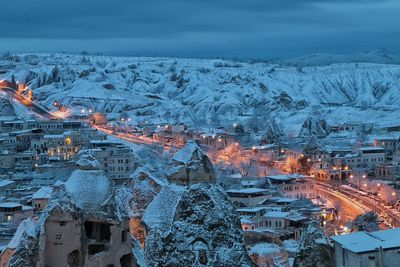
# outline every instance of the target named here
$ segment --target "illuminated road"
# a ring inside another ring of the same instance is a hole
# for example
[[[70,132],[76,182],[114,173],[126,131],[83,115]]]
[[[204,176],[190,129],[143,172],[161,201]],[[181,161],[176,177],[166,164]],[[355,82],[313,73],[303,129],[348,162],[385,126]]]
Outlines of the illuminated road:
[[[380,217],[385,219],[385,221],[389,223],[395,227],[400,227],[400,220],[399,215],[387,208],[382,205],[381,202],[374,199],[369,196],[363,196],[351,191],[343,190],[343,188],[340,192],[326,185],[321,184],[317,184],[318,194],[325,197],[331,201],[339,201],[342,207],[341,210],[343,216],[347,219],[351,219],[364,212],[370,210],[372,210],[379,214]]]
[[[13,89],[8,87],[0,87],[0,90],[5,91],[9,94],[11,94],[15,99],[19,101],[23,104],[27,106],[34,112],[46,118],[51,119],[60,119],[60,118],[55,116],[43,107],[32,101],[19,93]]]
[[[331,189],[332,188],[322,187],[321,185],[317,185],[318,195],[329,200],[332,203],[339,202],[340,206],[339,212],[341,217],[341,221],[345,222],[354,220],[357,216],[369,210],[366,206],[356,202],[349,197]]]

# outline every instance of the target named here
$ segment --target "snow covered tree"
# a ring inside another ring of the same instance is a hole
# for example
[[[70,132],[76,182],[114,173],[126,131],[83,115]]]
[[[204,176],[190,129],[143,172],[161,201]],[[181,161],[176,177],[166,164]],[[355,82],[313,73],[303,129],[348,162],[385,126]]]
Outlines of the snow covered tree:
[[[234,128],[235,133],[240,134],[238,135],[243,135],[245,132],[245,130],[242,124],[237,124]]]
[[[350,223],[349,227],[351,230],[351,232],[362,231],[371,232],[379,230],[379,217],[377,213],[373,211],[369,211],[365,213],[357,216],[354,221]]]

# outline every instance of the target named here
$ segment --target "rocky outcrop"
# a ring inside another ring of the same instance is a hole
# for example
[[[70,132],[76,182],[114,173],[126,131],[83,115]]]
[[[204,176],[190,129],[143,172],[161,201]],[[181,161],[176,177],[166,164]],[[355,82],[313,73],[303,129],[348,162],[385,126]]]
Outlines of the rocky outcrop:
[[[330,131],[329,126],[325,119],[324,120],[318,110],[314,109],[304,122],[301,129],[300,128],[299,137],[311,137],[309,136],[326,137],[329,133]]]
[[[302,233],[301,237],[299,241],[299,250],[296,255],[293,267],[334,267],[334,261],[332,253],[332,249],[328,243],[328,241],[325,237],[323,231],[320,227],[317,221],[312,221],[304,227]]]
[[[7,99],[0,98],[0,116],[14,116],[16,115],[13,107],[9,100]]]
[[[284,132],[282,128],[275,120],[276,119],[271,118],[270,122],[267,127],[261,139],[260,143],[263,144],[272,144],[277,143],[282,140],[285,136]]]
[[[243,235],[238,217],[234,208],[220,187],[208,184],[195,184],[183,189],[177,186],[166,186],[149,206],[144,217],[144,222],[148,228],[148,234],[145,246],[145,256],[148,266],[254,266],[246,251],[243,240]]]
[[[325,147],[319,142],[318,137],[314,136],[311,136],[304,148],[303,150],[304,154],[309,155],[314,155],[320,153],[325,153],[327,152]]]
[[[172,159],[169,163],[168,180],[170,182],[181,185],[185,185],[204,182],[213,183],[215,180],[215,175],[212,163],[208,157],[194,141],[189,141],[185,146],[174,155]]]

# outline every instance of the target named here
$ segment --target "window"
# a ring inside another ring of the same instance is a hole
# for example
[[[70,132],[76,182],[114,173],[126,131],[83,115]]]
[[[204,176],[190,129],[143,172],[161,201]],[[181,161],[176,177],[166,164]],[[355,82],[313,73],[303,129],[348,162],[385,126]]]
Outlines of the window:
[[[127,232],[126,231],[122,231],[121,236],[121,241],[122,243],[127,241]]]
[[[60,226],[65,226],[66,225],[65,221],[60,221],[59,225],[60,223]]]
[[[62,234],[61,233],[57,233],[55,236],[56,241],[57,240],[61,240],[62,236]]]

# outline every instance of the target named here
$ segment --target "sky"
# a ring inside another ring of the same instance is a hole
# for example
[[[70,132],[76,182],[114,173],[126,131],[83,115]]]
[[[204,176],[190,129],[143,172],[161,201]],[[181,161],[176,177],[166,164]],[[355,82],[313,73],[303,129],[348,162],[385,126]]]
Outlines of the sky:
[[[346,54],[383,48],[400,55],[400,0],[196,0],[71,0],[9,1],[1,0],[3,12],[0,18],[0,52],[25,53],[65,52],[72,53],[89,52],[116,55],[143,56],[164,56],[206,58],[219,57],[265,59],[278,57],[283,58],[295,57],[311,53],[323,53]]]

